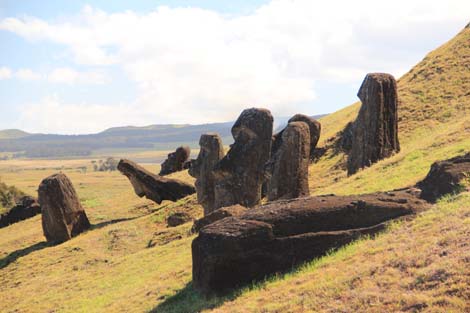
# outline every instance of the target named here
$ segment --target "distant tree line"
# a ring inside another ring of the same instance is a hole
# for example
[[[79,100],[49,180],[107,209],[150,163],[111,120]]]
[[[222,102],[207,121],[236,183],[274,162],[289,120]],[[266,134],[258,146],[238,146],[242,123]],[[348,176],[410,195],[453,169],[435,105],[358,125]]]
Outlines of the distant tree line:
[[[108,157],[105,161],[101,160],[95,161],[97,160],[90,161],[92,162],[94,171],[98,171],[102,172],[109,171],[116,171],[117,169],[118,161],[111,157]]]

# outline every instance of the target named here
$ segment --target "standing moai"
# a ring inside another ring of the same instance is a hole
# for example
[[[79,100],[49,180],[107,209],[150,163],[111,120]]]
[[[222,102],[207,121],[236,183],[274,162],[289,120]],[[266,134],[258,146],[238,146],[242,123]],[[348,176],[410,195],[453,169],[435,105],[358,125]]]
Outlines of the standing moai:
[[[310,159],[313,159],[315,149],[317,145],[320,138],[321,130],[321,123],[313,118],[309,116],[301,114],[297,114],[293,116],[293,117],[289,119],[288,123],[295,122],[303,122],[307,124],[309,128],[310,140]]]
[[[176,151],[171,153],[167,155],[167,159],[161,164],[161,169],[159,175],[162,176],[177,172],[185,169],[185,164],[190,156],[190,148],[187,146],[181,146],[176,149]]]
[[[352,125],[352,137],[351,150],[349,154],[347,163],[348,175],[354,174],[360,169],[368,166],[380,160],[388,157],[400,150],[398,138],[398,115],[397,108],[398,104],[397,87],[396,80],[392,75],[383,73],[371,73],[366,76],[360,88],[358,95],[362,103],[358,116]]]
[[[224,154],[222,141],[219,135],[215,133],[208,133],[201,135],[199,143],[200,149],[197,159],[192,160],[189,170],[189,174],[195,178],[196,178],[196,183],[195,181],[198,202],[203,206],[205,216],[209,214],[216,209],[215,204],[214,176],[213,171],[216,164],[223,158]]]
[[[238,204],[248,207],[252,207],[260,203],[261,195],[261,188],[264,178],[264,166],[270,157],[273,125],[273,118],[269,110],[254,108],[250,108],[243,111],[231,129],[232,135],[235,141],[225,157],[220,160],[214,169],[215,187],[215,208]]]
[[[59,173],[50,176],[44,179],[39,186],[38,193],[38,200],[41,206],[42,212],[42,223],[43,231],[47,241],[58,243],[66,241],[86,230],[90,228],[90,224],[85,212],[80,202],[76,192],[69,178],[64,173]]]
[[[282,132],[282,137],[280,141],[280,146],[272,157],[267,167],[269,179],[267,181],[267,197],[269,201],[280,199],[288,199],[301,197],[309,195],[308,173],[308,168],[310,157],[310,153],[311,143],[309,125],[304,122],[290,122],[286,128]]]

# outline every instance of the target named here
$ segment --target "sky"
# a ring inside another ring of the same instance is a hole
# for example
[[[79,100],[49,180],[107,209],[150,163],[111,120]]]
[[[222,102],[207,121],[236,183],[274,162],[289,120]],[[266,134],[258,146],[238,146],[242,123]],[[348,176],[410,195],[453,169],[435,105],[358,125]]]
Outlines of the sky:
[[[456,35],[470,20],[470,0],[401,0],[389,1],[367,0],[331,0],[327,1],[305,0],[250,0],[222,1],[218,0],[104,1],[0,0],[0,129],[18,128],[30,132],[72,134],[95,133],[114,126],[184,123],[197,124],[235,120],[245,107],[262,107],[270,109],[275,117],[286,117],[299,113],[311,115],[333,112],[358,100],[356,94],[365,75],[369,72],[388,72],[399,78],[428,53]]]

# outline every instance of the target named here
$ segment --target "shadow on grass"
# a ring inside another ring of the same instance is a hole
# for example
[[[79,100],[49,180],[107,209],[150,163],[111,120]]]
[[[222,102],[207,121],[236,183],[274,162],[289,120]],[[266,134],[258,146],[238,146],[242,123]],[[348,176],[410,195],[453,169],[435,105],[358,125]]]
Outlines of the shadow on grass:
[[[241,294],[241,289],[232,292],[222,297],[213,296],[209,297],[206,297],[194,289],[190,281],[184,288],[180,290],[174,295],[168,298],[150,311],[152,313],[195,313],[207,309],[213,309],[221,306],[224,302],[233,300]]]
[[[92,224],[90,230],[93,230],[102,228],[107,226],[110,225],[122,222],[133,220],[138,218],[142,216],[137,216],[135,217],[125,218],[121,218],[107,221],[96,224]]]
[[[9,254],[5,257],[1,259],[0,260],[0,269],[2,269],[9,265],[11,263],[15,261],[19,258],[27,255],[35,251],[38,251],[48,247],[50,247],[54,245],[45,241],[43,241],[35,244],[26,248],[14,251]]]

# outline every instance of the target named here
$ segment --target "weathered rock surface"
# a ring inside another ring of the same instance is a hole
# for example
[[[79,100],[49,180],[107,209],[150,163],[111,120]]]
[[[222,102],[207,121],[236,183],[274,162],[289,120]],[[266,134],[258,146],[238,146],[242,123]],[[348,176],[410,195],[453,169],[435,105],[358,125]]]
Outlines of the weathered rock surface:
[[[271,274],[288,270],[301,263],[323,255],[331,249],[337,248],[352,241],[365,234],[374,234],[383,229],[386,221],[415,213],[428,208],[428,203],[416,197],[414,190],[396,190],[396,191],[354,196],[323,196],[277,201],[251,209],[241,216],[224,218],[201,229],[198,237],[192,242],[193,270],[193,282],[195,287],[206,294],[223,292],[243,285]]]
[[[50,176],[44,179],[39,186],[38,193],[38,200],[41,206],[42,212],[42,223],[43,231],[47,241],[59,243],[66,241],[88,229],[90,225],[89,221],[83,208],[80,203],[79,199],[72,183],[66,175],[62,173],[58,173]]]
[[[198,202],[204,207],[204,215],[207,215],[215,209],[215,184],[213,171],[216,164],[223,158],[224,154],[222,141],[219,135],[215,133],[209,133],[201,135],[199,143],[200,149],[197,159],[191,161],[191,166],[189,172],[190,175],[196,178],[196,183],[195,181]]]
[[[373,73],[367,75],[360,88],[358,95],[362,103],[357,119],[353,122],[352,133],[351,153],[349,153],[347,165],[349,175],[356,173],[361,168],[367,167],[380,160],[388,157],[400,150],[398,138],[398,117],[397,108],[398,104],[397,87],[395,79],[392,75],[383,73]]]
[[[0,215],[0,228],[5,227],[9,225],[32,217],[36,215],[41,213],[41,209],[36,199],[32,197],[28,196],[23,196],[14,207],[10,209],[7,213]]]
[[[167,155],[167,159],[161,164],[161,169],[159,175],[161,176],[170,174],[185,169],[185,164],[188,160],[190,156],[190,148],[187,146],[180,146],[173,152]]]
[[[421,198],[433,202],[443,196],[457,191],[462,186],[460,185],[464,180],[470,180],[470,153],[467,154],[446,160],[433,163],[425,179],[418,183],[417,186],[422,189]]]
[[[171,214],[167,219],[167,225],[170,227],[175,227],[186,223],[192,220],[193,220],[192,216],[189,214],[185,212],[178,212]]]
[[[297,114],[288,120],[289,123],[294,122],[303,122],[307,124],[309,128],[310,138],[310,159],[313,159],[314,151],[320,138],[321,130],[321,123],[313,118],[309,116],[301,114]]]
[[[282,132],[282,138],[280,146],[267,164],[268,179],[267,177],[267,196],[269,201],[280,199],[288,199],[301,197],[309,195],[308,172],[308,168],[310,157],[310,149],[311,145],[309,125],[304,122],[290,122]]]
[[[246,213],[247,210],[248,209],[240,205],[234,205],[232,206],[220,208],[214,211],[207,215],[202,218],[195,221],[192,230],[194,232],[199,232],[202,228],[219,220],[223,219],[227,217],[238,217]]]
[[[191,185],[181,181],[174,179],[167,178],[153,174],[130,160],[122,159],[118,165],[118,170],[130,180],[136,194],[140,197],[145,197],[159,204],[164,200],[176,201],[189,195],[195,193],[195,188]]]
[[[232,145],[226,156],[218,162],[214,169],[215,187],[215,202],[214,207],[217,208],[228,206],[235,204],[240,204],[246,207],[252,207],[258,204],[261,198],[261,188],[264,178],[264,166],[270,157],[273,122],[273,118],[271,114],[268,110],[264,109],[251,108],[243,111],[233,126],[231,132],[235,141]]]

